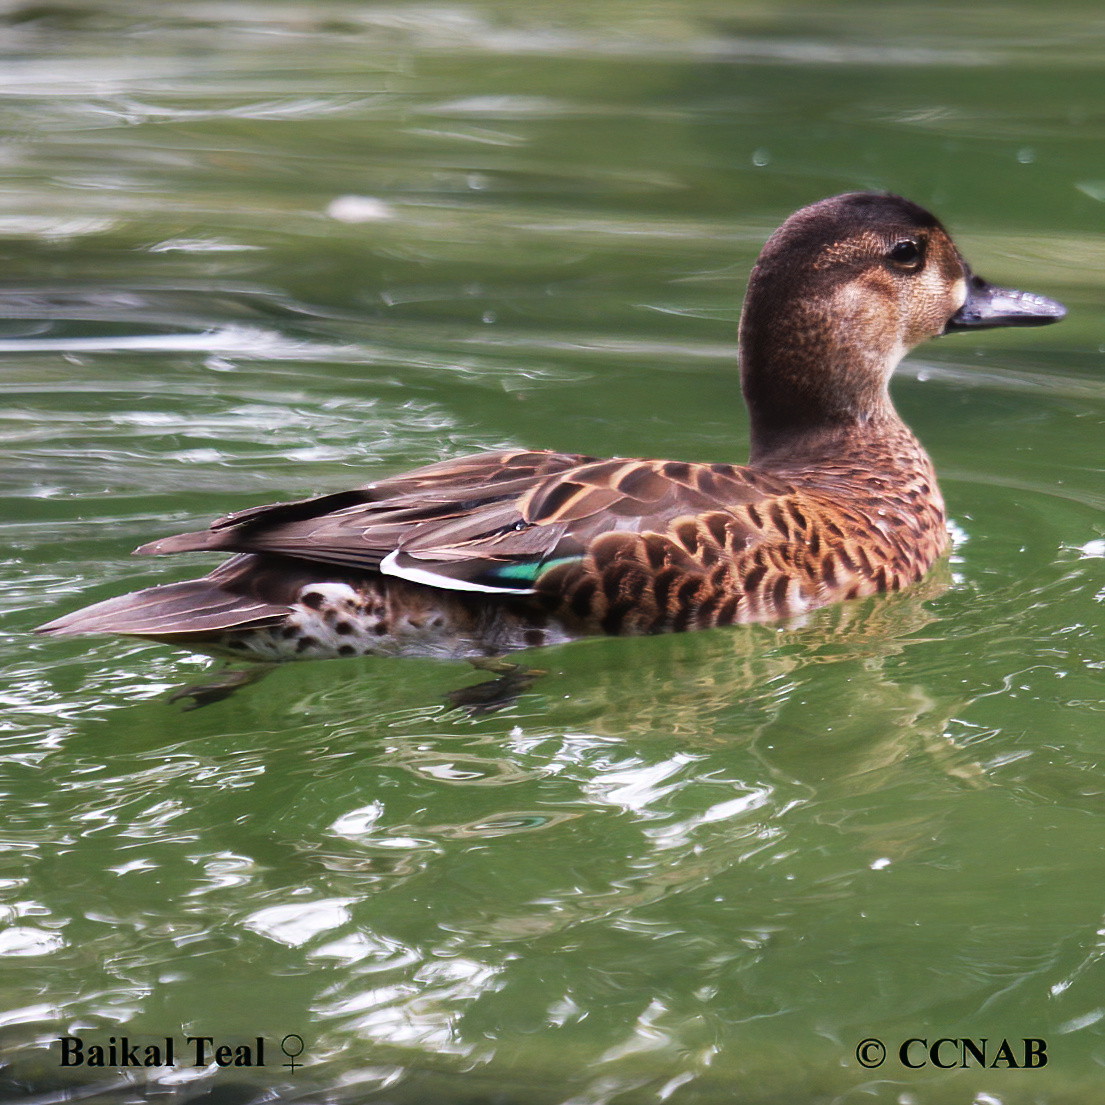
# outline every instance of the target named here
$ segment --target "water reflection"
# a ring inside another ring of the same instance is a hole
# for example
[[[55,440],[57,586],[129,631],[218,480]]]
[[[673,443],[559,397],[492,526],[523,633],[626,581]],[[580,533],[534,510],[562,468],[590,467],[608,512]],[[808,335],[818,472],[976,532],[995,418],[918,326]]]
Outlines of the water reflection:
[[[7,16],[3,312],[4,635],[0,638],[0,995],[0,1051],[14,1062],[0,1095],[10,1100],[251,1100],[587,1102],[954,1101],[1097,1100],[1101,1054],[1100,725],[1101,496],[1094,425],[1100,410],[1100,25],[1077,6],[929,11],[900,5],[583,4],[158,6],[19,5]],[[252,503],[338,489],[439,457],[515,443],[585,452],[741,460],[745,449],[731,342],[745,271],[779,215],[821,195],[854,187],[892,188],[937,208],[993,277],[1057,292],[1073,315],[1046,347],[1018,335],[971,347],[938,343],[904,367],[895,395],[933,453],[960,533],[953,576],[908,594],[822,612],[805,624],[635,641],[588,641],[531,658],[549,672],[498,715],[448,710],[447,691],[482,677],[458,665],[356,661],[287,667],[224,702],[184,715],[164,699],[208,670],[208,661],[152,645],[29,639],[48,610],[184,575],[194,566],[128,558],[134,544]],[[307,1068],[130,1072],[131,1082],[57,1066],[57,1036],[73,1032],[304,1036]],[[1047,1034],[1057,1059],[1043,1072],[858,1070],[856,1041],[934,1032],[953,1037]]]
[[[93,995],[71,997],[73,1014],[142,1019],[148,966],[162,962],[183,982],[196,959],[229,947],[249,962],[296,964],[300,956],[325,968],[307,987],[327,1079],[363,1085],[350,1066],[350,1037],[371,1048],[384,1084],[412,1067],[446,1070],[449,1056],[493,1070],[502,1053],[551,1078],[555,1049],[559,1087],[695,1087],[708,1094],[715,1067],[733,1062],[723,1041],[740,1025],[766,1057],[778,1044],[777,1020],[802,1033],[831,1006],[835,1025],[860,1028],[875,1018],[930,1015],[934,1002],[978,1009],[1031,979],[1071,979],[1062,956],[1025,945],[1025,926],[997,924],[959,948],[954,974],[927,981],[923,965],[947,937],[941,918],[962,908],[964,888],[941,894],[941,874],[978,863],[959,848],[954,796],[991,788],[1012,763],[1006,732],[957,720],[972,704],[955,693],[934,694],[933,666],[908,662],[945,632],[932,612],[945,583],[923,590],[823,612],[812,624],[639,641],[589,642],[558,651],[551,676],[501,718],[473,720],[431,704],[411,705],[382,663],[284,669],[265,694],[200,722],[183,744],[166,744],[140,720],[126,729],[108,770],[70,746],[51,810],[81,829],[54,859],[53,886],[84,885],[86,922],[100,927],[79,942],[113,965]],[[918,964],[880,977],[876,991],[852,989],[866,947],[904,910]],[[132,842],[114,871],[127,898],[87,882],[104,833]],[[226,748],[220,724],[272,713],[281,728],[237,735],[249,751]],[[412,665],[414,686],[439,693],[450,666]],[[825,929],[840,950],[826,962],[810,963],[811,927]],[[156,889],[170,874],[190,904],[173,910]],[[249,834],[227,817],[237,791],[247,801]],[[810,994],[810,971],[821,978],[822,996]],[[186,961],[163,951],[167,933]],[[300,827],[289,833],[278,827],[291,813]],[[283,811],[265,832],[264,809]],[[648,670],[647,685],[625,673]],[[60,936],[52,953],[70,952]]]

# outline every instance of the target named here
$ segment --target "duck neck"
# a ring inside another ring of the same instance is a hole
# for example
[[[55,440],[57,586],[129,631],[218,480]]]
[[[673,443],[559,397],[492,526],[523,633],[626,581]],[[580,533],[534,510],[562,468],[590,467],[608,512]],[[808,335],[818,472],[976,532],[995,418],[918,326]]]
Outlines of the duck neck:
[[[741,324],[739,358],[742,390],[751,418],[751,464],[768,467],[801,458],[807,462],[822,457],[829,459],[849,450],[851,444],[910,433],[896,413],[886,388],[889,377],[904,350],[881,347],[879,341],[863,342],[846,332],[835,340],[829,318],[809,317],[808,311],[798,318],[774,317],[763,327],[746,311]]]

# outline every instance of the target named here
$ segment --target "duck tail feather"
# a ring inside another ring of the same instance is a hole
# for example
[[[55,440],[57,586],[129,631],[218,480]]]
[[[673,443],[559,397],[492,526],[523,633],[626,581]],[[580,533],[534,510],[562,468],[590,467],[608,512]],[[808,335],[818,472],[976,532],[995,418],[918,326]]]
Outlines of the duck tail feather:
[[[142,545],[135,549],[132,554],[137,556],[156,555],[165,555],[173,553],[225,548],[225,541],[223,535],[210,530],[206,530],[175,535],[155,540]]]
[[[277,625],[288,615],[289,607],[230,593],[207,578],[157,586],[97,603],[51,621],[37,628],[35,633],[62,636],[105,633],[175,641],[199,640],[228,631]]]

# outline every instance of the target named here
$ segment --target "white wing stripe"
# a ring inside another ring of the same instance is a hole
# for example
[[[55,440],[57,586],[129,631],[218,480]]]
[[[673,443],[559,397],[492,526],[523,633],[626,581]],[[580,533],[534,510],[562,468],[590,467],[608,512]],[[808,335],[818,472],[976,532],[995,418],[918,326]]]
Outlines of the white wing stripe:
[[[397,564],[398,550],[391,552],[381,560],[379,568],[381,573],[439,589],[496,594],[520,594],[529,595],[534,593],[534,588],[517,588],[494,586],[461,580],[438,574],[430,570]]]

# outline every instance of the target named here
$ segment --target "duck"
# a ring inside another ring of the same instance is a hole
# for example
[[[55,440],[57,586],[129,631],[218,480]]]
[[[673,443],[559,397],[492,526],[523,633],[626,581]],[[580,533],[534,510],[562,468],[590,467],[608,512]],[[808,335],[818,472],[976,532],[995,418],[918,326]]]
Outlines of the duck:
[[[266,662],[371,655],[478,659],[595,635],[644,635],[797,618],[817,608],[916,585],[949,548],[945,508],[929,456],[892,406],[888,383],[902,356],[927,339],[962,330],[1050,324],[1065,317],[1064,305],[1043,296],[995,287],[974,274],[939,221],[929,211],[898,195],[854,191],[824,199],[794,213],[769,237],[752,270],[739,322],[737,363],[752,436],[747,465],[635,458],[607,458],[514,448],[445,460],[337,493],[245,509],[222,517],[205,530],[165,537],[139,547],[137,556],[216,551],[231,556],[204,577],[160,585],[90,605],[38,627],[44,635],[119,634],[233,658]]]

